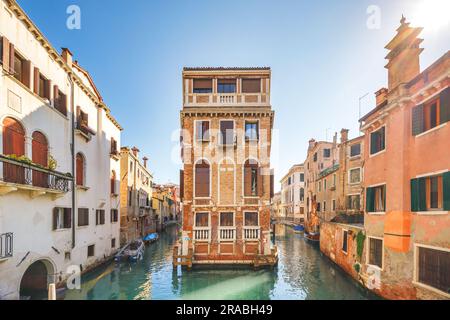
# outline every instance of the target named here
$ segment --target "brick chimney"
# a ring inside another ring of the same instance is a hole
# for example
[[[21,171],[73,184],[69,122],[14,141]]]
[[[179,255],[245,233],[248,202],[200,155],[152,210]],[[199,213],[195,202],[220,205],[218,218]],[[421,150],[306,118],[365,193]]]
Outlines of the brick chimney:
[[[348,136],[349,130],[343,128],[340,133],[340,140],[341,144],[342,144],[348,141]]]
[[[130,150],[132,150],[133,154],[136,158],[138,157],[139,149],[136,147],[134,147]]]
[[[314,148],[316,142],[315,139],[310,139],[309,141],[309,145],[308,149],[311,150],[313,148]]]
[[[383,103],[387,100],[388,89],[383,87],[384,88],[382,88],[376,92],[375,91],[376,101],[376,105],[377,107]]]
[[[147,168],[147,163],[149,159],[147,157],[143,157],[144,167]]]
[[[61,55],[64,61],[68,64],[71,69],[72,67],[73,59],[73,55],[71,51],[67,48],[62,48],[62,53]]]

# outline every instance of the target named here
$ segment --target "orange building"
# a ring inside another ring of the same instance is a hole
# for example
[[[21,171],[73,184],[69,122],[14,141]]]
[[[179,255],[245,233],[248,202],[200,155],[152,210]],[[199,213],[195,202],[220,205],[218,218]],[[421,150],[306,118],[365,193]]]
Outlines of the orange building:
[[[366,190],[365,222],[366,236],[365,248],[366,260],[363,273],[379,273],[379,286],[374,290],[388,299],[410,299],[449,298],[450,282],[450,120],[450,51],[445,54],[421,73],[419,64],[420,44],[423,40],[417,37],[423,28],[412,28],[403,16],[396,35],[385,48],[389,50],[387,57],[388,88],[383,88],[376,92],[376,107],[361,119],[361,129],[365,134],[364,149],[364,182]]]

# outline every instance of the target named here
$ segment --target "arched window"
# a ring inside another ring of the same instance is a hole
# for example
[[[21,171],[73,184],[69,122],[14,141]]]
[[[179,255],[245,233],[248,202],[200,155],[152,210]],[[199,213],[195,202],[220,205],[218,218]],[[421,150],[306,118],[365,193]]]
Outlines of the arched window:
[[[40,131],[35,131],[32,135],[32,161],[35,163],[47,168],[48,166],[48,143],[46,138]],[[48,174],[33,169],[33,185],[46,188],[48,187]]]
[[[250,159],[245,162],[244,167],[244,196],[256,196],[261,195],[262,187],[262,181],[259,167],[257,161]]]
[[[14,155],[18,157],[25,155],[25,131],[22,125],[16,120],[10,117],[6,117],[3,121],[3,155]],[[4,163],[3,168],[3,177],[5,181],[15,183],[25,183],[25,172],[23,167],[14,164],[10,164]]]
[[[77,153],[76,158],[76,184],[79,186],[84,186],[85,184],[85,161],[84,157],[81,153]]]
[[[202,161],[197,162],[195,166],[195,196],[198,197],[210,197],[210,167],[209,163],[204,160],[200,160]]]
[[[111,194],[117,194],[116,185],[116,174],[115,170],[112,170],[111,177]]]

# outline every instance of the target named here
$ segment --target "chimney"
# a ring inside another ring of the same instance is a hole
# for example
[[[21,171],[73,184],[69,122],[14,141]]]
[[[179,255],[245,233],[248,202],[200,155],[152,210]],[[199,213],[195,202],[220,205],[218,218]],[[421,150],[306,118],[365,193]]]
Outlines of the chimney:
[[[340,140],[341,144],[342,144],[348,141],[348,136],[349,130],[343,128],[340,133],[341,137],[340,135]]]
[[[336,131],[333,137],[333,146],[334,148],[337,144],[337,133]]]
[[[147,157],[143,157],[144,167],[147,168],[148,157],[147,159]]]
[[[134,156],[137,158],[138,156],[139,149],[136,147],[134,147],[130,150],[132,150]]]
[[[315,139],[310,139],[309,141],[309,145],[308,149],[310,150],[314,147],[316,142]]]
[[[387,100],[387,97],[388,89],[383,87],[384,88],[382,88],[376,92],[375,91],[376,101],[376,105],[377,107],[383,103]]]
[[[71,51],[67,48],[62,48],[62,54],[61,54],[64,61],[68,64],[71,69],[72,67],[73,55]]]

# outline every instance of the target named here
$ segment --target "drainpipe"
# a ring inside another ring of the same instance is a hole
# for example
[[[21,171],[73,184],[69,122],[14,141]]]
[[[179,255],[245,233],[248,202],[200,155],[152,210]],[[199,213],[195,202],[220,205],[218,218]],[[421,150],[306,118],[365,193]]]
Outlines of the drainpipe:
[[[76,200],[76,195],[75,160],[75,123],[74,90],[74,83],[71,76],[71,73],[69,73],[68,77],[71,87],[71,145],[71,151],[72,161],[71,165],[72,177],[73,178],[72,183],[72,249],[75,248],[76,239],[75,230],[76,232],[75,225]]]

